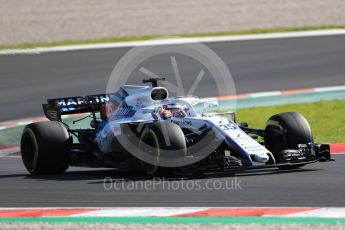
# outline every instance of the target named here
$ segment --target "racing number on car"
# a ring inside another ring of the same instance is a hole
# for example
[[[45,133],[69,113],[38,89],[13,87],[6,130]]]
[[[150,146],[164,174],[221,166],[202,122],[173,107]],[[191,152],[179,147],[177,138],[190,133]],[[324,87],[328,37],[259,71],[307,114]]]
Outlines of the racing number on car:
[[[237,129],[236,125],[229,123],[230,124],[220,125],[219,125],[221,129],[225,130],[225,131],[229,130],[233,130]]]

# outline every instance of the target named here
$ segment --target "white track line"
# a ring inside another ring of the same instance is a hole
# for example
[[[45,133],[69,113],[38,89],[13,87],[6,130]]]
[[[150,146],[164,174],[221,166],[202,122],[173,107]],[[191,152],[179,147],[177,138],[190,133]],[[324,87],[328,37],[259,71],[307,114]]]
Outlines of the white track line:
[[[121,208],[107,208],[100,210],[77,214],[71,216],[86,217],[139,217],[137,216],[144,217],[148,217],[152,216],[159,217],[165,217],[178,215],[191,213],[200,211],[204,211],[210,208],[191,208],[183,207],[179,208],[167,207],[158,207],[148,208],[144,207],[132,208],[123,207]]]
[[[334,86],[330,87],[325,87],[315,88],[314,91],[317,92],[328,92],[332,91],[332,92],[336,91],[340,91],[345,90],[345,86]]]
[[[261,97],[266,97],[277,96],[282,95],[282,92],[280,91],[273,91],[269,92],[265,92],[257,93],[248,94],[248,97],[256,98]]]
[[[312,210],[299,213],[291,214],[285,216],[289,217],[310,217],[329,218],[345,218],[345,208],[321,208],[313,210]]]
[[[302,217],[307,218],[311,217],[324,218],[345,218],[345,208],[337,208],[333,207],[321,208],[311,208],[313,209],[305,212],[304,207],[295,207],[297,208],[290,207],[286,208],[282,207],[211,207],[120,207],[98,208],[81,208],[73,207],[65,208],[67,207],[51,208],[40,208],[34,207],[32,208],[0,208],[0,211],[17,211],[24,210],[29,212],[39,210],[41,211],[48,210],[52,211],[57,210],[76,210],[85,211],[78,214],[68,214],[65,216],[76,217],[167,217],[188,214],[204,211],[221,209],[222,210],[229,209],[229,211],[239,209],[243,210],[246,209],[249,211],[254,210],[262,210],[262,214],[258,214],[258,216],[267,217],[267,216],[280,217]],[[285,210],[293,210],[294,213],[288,214],[279,214],[279,210]],[[205,213],[199,213],[199,217],[205,215]],[[278,214],[274,214],[274,210],[278,210]],[[88,211],[91,209],[97,209],[94,211]],[[269,215],[264,213],[268,211]],[[54,216],[54,214],[50,214],[49,216]]]
[[[0,55],[28,54],[37,54],[49,52],[60,52],[82,50],[102,49],[111,48],[135,47],[140,46],[168,45],[199,43],[223,42],[232,41],[258,40],[265,39],[293,38],[302,37],[326,36],[335,35],[345,35],[345,29],[331,29],[329,30],[301,31],[295,32],[269,33],[265,34],[245,35],[219,36],[202,37],[188,38],[165,38],[162,36],[163,39],[157,39],[141,41],[110,43],[89,44],[83,45],[62,46],[41,48],[27,49],[0,50]]]
[[[198,207],[192,208],[182,207],[178,208],[168,207],[155,207],[151,208],[147,207],[139,207],[135,208],[129,207],[122,207],[120,208],[103,208],[99,210],[87,212],[79,214],[72,215],[70,216],[87,217],[150,217],[165,217],[174,216],[193,213],[202,211],[206,211],[210,209],[237,209],[237,208],[225,207],[220,208],[210,207]],[[295,217],[308,217],[331,218],[345,218],[345,208],[314,208],[314,210],[306,211],[297,211],[293,214],[269,215],[261,215],[264,216],[268,216]],[[253,209],[268,209],[263,207],[258,208],[252,207],[254,208],[247,208],[248,210]],[[273,210],[276,208],[268,208]],[[281,207],[276,209],[282,209]],[[292,208],[286,208],[288,210]],[[240,209],[246,209],[244,208],[239,208]]]

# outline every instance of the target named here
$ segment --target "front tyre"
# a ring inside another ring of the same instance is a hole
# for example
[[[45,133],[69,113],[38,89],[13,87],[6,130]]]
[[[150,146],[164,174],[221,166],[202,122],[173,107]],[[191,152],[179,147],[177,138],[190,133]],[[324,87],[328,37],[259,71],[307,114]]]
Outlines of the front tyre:
[[[57,174],[65,172],[69,166],[70,152],[70,147],[72,143],[72,139],[71,137],[62,123],[54,121],[48,121],[44,122],[40,122],[29,124],[24,128],[21,140],[21,152],[24,165],[31,174]]]
[[[159,166],[162,162],[161,163],[162,158],[166,159],[170,159],[173,164],[175,159],[186,156],[187,152],[186,142],[184,134],[179,126],[173,123],[168,122],[164,121],[159,121],[151,124],[147,125],[142,134],[140,139],[139,148],[141,149],[143,156],[143,160],[141,160],[141,167],[145,174],[150,176],[159,175],[164,175],[169,174],[171,168],[167,167],[163,167]]]
[[[298,145],[301,144],[313,143],[313,138],[310,126],[308,122],[301,114],[294,112],[287,112],[283,113],[277,114],[271,117],[267,122],[265,130],[265,142],[267,149],[271,151],[276,159],[277,163],[283,163],[283,150],[293,149],[294,150],[299,150]],[[279,167],[282,169],[291,169],[298,168],[304,165],[299,165],[297,166],[285,166]]]

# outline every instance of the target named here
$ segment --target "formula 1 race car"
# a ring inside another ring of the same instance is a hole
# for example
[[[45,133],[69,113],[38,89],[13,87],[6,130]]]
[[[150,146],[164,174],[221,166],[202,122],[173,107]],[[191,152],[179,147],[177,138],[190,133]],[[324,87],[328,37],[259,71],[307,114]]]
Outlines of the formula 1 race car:
[[[331,161],[329,144],[314,144],[311,129],[307,121],[300,113],[288,112],[275,115],[268,119],[265,130],[251,128],[245,123],[236,123],[236,117],[234,112],[219,113],[208,113],[206,109],[216,104],[209,101],[204,104],[205,111],[197,115],[193,107],[199,103],[199,98],[194,96],[185,96],[169,98],[168,90],[163,87],[158,87],[158,81],[164,78],[151,78],[142,81],[152,86],[143,86],[123,85],[116,93],[53,99],[48,99],[48,103],[43,105],[44,112],[49,121],[33,123],[25,126],[21,140],[21,150],[23,163],[28,171],[33,174],[63,173],[69,166],[90,167],[106,167],[119,169],[140,171],[148,175],[156,175],[162,173],[217,173],[267,168],[294,169],[320,161]],[[91,119],[89,128],[72,129],[61,120],[62,115],[85,113]]]

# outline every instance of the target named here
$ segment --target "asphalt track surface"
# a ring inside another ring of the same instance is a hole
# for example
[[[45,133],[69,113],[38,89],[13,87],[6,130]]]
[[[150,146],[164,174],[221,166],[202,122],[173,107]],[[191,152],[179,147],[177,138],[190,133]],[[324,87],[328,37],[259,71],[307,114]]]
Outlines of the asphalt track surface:
[[[335,162],[321,163],[305,166],[302,170],[290,171],[268,170],[263,172],[245,173],[220,177],[216,176],[201,179],[193,178],[172,178],[162,182],[153,181],[149,178],[107,169],[96,169],[72,168],[63,175],[38,177],[28,175],[23,166],[20,158],[0,158],[0,206],[6,207],[75,206],[214,206],[345,206],[344,155],[336,155]],[[339,85],[345,85],[345,36],[328,36],[324,37],[280,39],[213,43],[207,45],[220,56],[230,69],[236,85],[237,93],[242,93]],[[78,95],[85,95],[104,91],[107,80],[115,64],[128,48],[91,50],[30,55],[0,56],[0,102],[1,106],[0,121],[31,116],[42,115],[40,103],[44,102],[45,98]],[[149,61],[148,68],[154,72],[169,77],[173,77],[173,71],[164,57]],[[193,66],[193,61],[182,61],[177,57],[180,72],[187,76],[196,76],[201,67],[197,65]],[[210,82],[204,80],[197,91],[198,96],[211,96]],[[138,82],[144,76],[137,73],[130,83]],[[182,78],[185,84],[192,83],[188,78]],[[104,179],[108,176],[117,182],[107,180],[104,185]]]
[[[336,36],[310,37],[227,42],[221,42],[205,44],[210,48],[222,59],[232,74],[236,89],[236,93],[243,93],[290,89],[340,85],[345,85],[345,34]],[[46,98],[51,98],[95,94],[104,92],[110,75],[116,64],[130,48],[117,48],[115,49],[106,49],[48,53],[37,55],[0,55],[0,122],[25,117],[42,115],[41,104],[45,102]],[[182,79],[185,88],[190,87],[201,69],[200,64],[188,58],[176,55],[176,60]],[[162,55],[147,60],[142,66],[159,75],[166,76],[170,82],[174,80],[174,73],[170,60],[170,55]],[[194,94],[201,97],[217,96],[214,80],[207,72]],[[134,71],[128,83],[138,83],[146,76],[140,72]]]
[[[153,179],[127,173],[122,173],[109,169],[92,170],[80,168],[72,168],[63,175],[55,176],[30,176],[23,167],[20,158],[0,158],[0,206],[4,207],[11,206],[43,207],[47,206],[58,207],[70,206],[99,207],[116,206],[114,207],[138,206],[142,207],[149,206],[180,206],[184,207],[193,206],[199,207],[210,206],[258,206],[262,207],[271,206],[286,206],[341,207],[345,206],[344,181],[344,173],[345,155],[338,155],[335,162],[319,163],[306,166],[302,169],[293,171],[268,170],[261,172],[245,173],[223,176],[213,176],[201,179],[191,178],[179,178]],[[104,179],[111,176],[112,180]]]

